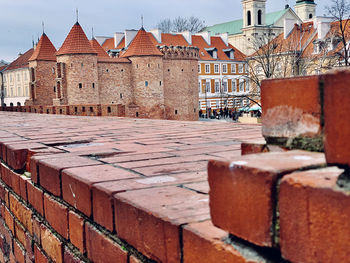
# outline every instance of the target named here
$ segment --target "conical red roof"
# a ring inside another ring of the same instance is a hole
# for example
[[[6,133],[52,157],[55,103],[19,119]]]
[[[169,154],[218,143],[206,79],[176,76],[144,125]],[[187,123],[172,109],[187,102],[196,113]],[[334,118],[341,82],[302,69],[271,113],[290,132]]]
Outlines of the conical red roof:
[[[57,56],[67,54],[97,54],[97,53],[92,47],[82,28],[78,22],[72,27],[72,28],[65,40],[62,46],[58,51],[56,54]]]
[[[94,37],[91,41],[90,39],[90,43],[93,49],[96,51],[99,58],[105,58],[103,57],[109,58],[109,56],[106,52],[101,46],[95,38]]]
[[[39,60],[46,61],[56,61],[56,55],[55,57],[56,49],[50,40],[45,33],[43,33],[32,55],[29,59],[29,61]]]
[[[141,28],[138,32],[134,39],[127,50],[122,56],[122,57],[141,56],[164,56],[154,44],[151,39],[147,33],[144,29],[145,28]]]

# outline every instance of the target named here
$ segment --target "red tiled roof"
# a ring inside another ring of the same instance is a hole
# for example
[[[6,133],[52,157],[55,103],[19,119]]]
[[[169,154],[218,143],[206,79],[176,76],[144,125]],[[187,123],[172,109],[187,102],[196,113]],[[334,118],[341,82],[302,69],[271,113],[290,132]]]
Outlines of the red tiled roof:
[[[67,54],[97,54],[97,53],[91,46],[89,41],[79,23],[77,22],[72,28],[65,40],[62,46],[58,51],[56,54],[57,56]]]
[[[6,70],[12,70],[20,68],[27,68],[29,64],[29,59],[32,55],[34,51],[34,49],[32,48],[30,49],[11,63],[10,64]]]
[[[90,39],[90,43],[93,49],[97,52],[97,56],[102,58],[103,57],[107,57],[107,58],[109,57],[107,53],[105,51],[97,41],[96,39],[92,39],[91,41]]]
[[[8,66],[6,65],[2,66],[0,66],[0,72],[6,68]]]
[[[154,44],[153,41],[147,32],[142,28],[141,28],[131,43],[128,49],[122,56],[122,57],[141,56],[163,56],[163,55]]]
[[[176,35],[167,33],[163,33],[162,36],[162,45],[171,46],[171,45],[176,46],[189,46],[189,44],[182,35]]]
[[[43,33],[35,49],[33,54],[29,59],[29,61],[39,60],[48,61],[56,61],[56,55],[55,57],[56,49],[53,45],[50,40],[45,33]]]
[[[102,45],[102,48],[106,51],[116,48],[114,46],[114,38],[108,38],[110,39],[106,39]]]

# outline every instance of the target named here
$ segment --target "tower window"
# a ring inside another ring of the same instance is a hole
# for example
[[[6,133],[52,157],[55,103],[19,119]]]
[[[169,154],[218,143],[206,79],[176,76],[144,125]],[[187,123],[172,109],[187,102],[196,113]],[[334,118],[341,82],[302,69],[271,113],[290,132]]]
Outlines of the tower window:
[[[107,107],[108,114],[109,113],[111,113],[111,107]]]
[[[250,26],[251,24],[251,11],[248,11],[247,14],[247,25]]]
[[[258,12],[258,25],[262,25],[262,12],[260,9]]]
[[[311,14],[309,14],[309,19],[312,19],[313,17],[313,15]]]
[[[121,92],[120,94],[120,99],[124,98],[123,97],[123,94]]]
[[[148,81],[145,81],[145,86],[148,87]]]
[[[82,89],[82,83],[79,83],[79,89]]]
[[[92,87],[94,90],[95,86],[95,83],[92,83]]]
[[[83,105],[82,110],[82,112],[85,112],[85,107]]]

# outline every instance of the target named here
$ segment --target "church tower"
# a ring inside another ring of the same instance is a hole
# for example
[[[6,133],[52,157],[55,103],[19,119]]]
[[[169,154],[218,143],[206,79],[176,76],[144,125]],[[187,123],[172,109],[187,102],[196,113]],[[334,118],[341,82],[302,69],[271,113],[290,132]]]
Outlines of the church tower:
[[[295,11],[296,13],[303,22],[313,19],[316,15],[316,3],[313,1],[315,0],[297,0],[296,3],[295,7]]]
[[[266,18],[265,20],[266,12],[266,0],[242,0],[243,8],[243,28],[251,27],[264,26],[266,25]]]

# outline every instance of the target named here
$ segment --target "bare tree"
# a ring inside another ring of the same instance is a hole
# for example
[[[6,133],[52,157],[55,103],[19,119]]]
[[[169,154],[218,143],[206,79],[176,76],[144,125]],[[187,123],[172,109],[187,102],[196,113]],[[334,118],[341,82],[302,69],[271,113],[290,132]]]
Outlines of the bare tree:
[[[344,62],[345,66],[349,66],[350,62],[349,61],[349,51],[350,47],[347,45],[348,33],[347,34],[348,29],[347,29],[350,16],[350,5],[349,1],[345,0],[331,0],[331,4],[328,6],[326,8],[327,13],[333,17],[336,22],[337,20],[339,27],[339,34],[340,32],[341,39],[343,46],[343,50],[342,55],[344,59]]]
[[[163,33],[178,32],[189,31],[192,33],[197,33],[201,31],[205,26],[205,22],[196,17],[192,16],[188,18],[182,17],[179,16],[173,20],[168,19],[164,19],[160,21],[157,25],[157,29],[158,27]]]
[[[172,30],[172,21],[169,19],[164,19],[162,20],[155,26],[159,29],[164,33],[170,33]]]

